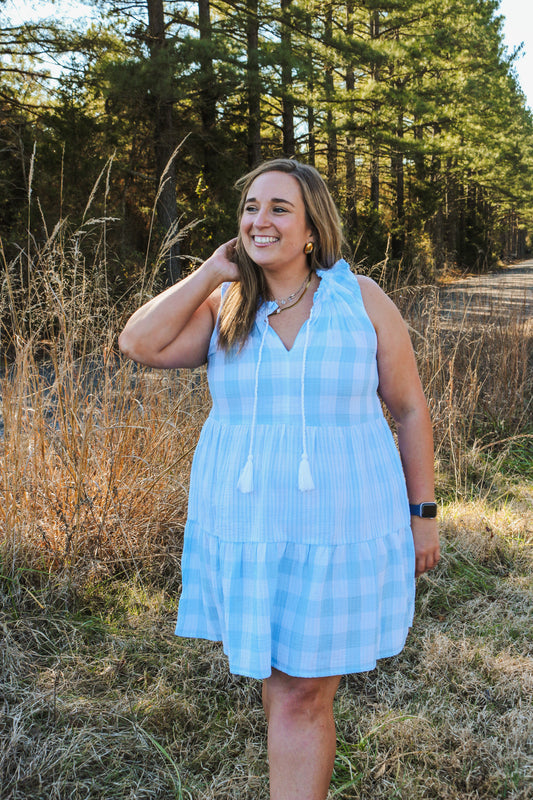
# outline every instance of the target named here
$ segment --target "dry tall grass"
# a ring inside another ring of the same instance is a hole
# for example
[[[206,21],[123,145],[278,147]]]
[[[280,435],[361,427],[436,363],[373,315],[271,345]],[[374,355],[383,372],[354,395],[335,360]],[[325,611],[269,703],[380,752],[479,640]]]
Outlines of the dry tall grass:
[[[517,303],[510,313],[505,305],[498,306],[498,297],[489,298],[489,304],[481,315],[467,305],[456,307],[447,304],[446,294],[433,287],[402,289],[395,297],[410,327],[420,373],[433,420],[437,464],[440,468],[440,492],[448,497],[469,497],[504,490],[499,481],[499,468],[505,463],[508,471],[514,469],[518,478],[525,473],[530,479],[533,474],[533,321],[525,301]]]
[[[148,563],[161,565],[178,537],[175,532],[183,521],[189,463],[208,401],[200,374],[146,371],[119,357],[115,339],[128,305],[125,301],[113,304],[107,282],[104,222],[91,220],[90,225],[69,233],[66,224],[57,226],[42,246],[32,248],[29,263],[26,252],[4,267],[1,341],[4,355],[1,390],[0,482],[3,500],[1,511],[5,534],[2,547],[3,564],[67,571],[74,581],[97,573],[146,568]],[[143,281],[145,294],[152,289],[154,275]],[[128,304],[138,302],[136,294]]]
[[[0,439],[1,524],[0,565],[1,635],[0,798],[34,799],[189,798],[196,800],[266,798],[265,731],[258,683],[229,676],[219,646],[173,639],[172,628],[179,582],[179,559],[190,459],[208,404],[203,371],[156,373],[122,361],[114,343],[127,304],[110,302],[103,261],[102,223],[95,222],[80,234],[60,224],[44,244],[3,267],[4,370],[0,385],[3,432]],[[344,678],[337,702],[339,743],[331,797],[473,800],[477,798],[532,798],[531,732],[533,728],[531,626],[532,457],[531,450],[531,327],[524,317],[482,326],[445,324],[434,290],[409,291],[397,298],[412,328],[420,367],[435,422],[440,492],[446,503],[443,519],[444,556],[439,569],[419,582],[418,618],[404,653],[368,674]]]

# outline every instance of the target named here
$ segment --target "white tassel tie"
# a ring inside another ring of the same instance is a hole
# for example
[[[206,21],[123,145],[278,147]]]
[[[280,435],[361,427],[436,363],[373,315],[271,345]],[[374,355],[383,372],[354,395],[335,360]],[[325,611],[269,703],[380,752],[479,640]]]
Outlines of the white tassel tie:
[[[253,456],[249,455],[239,478],[237,485],[237,487],[241,493],[249,493],[253,491]]]
[[[302,453],[298,473],[298,488],[301,492],[314,490],[315,486],[311,472],[307,450],[305,407],[305,374],[310,325],[313,312],[313,307],[306,324],[306,332],[301,375],[301,399],[302,435]],[[236,489],[245,494],[253,492],[253,447],[254,443],[258,396],[258,381],[263,349],[267,332],[269,327],[268,317],[261,341],[256,369],[252,421],[249,450],[246,462],[241,472]]]
[[[311,473],[307,454],[303,454],[300,461],[298,477],[298,489],[303,492],[313,490],[315,489],[315,487]]]
[[[248,457],[237,483],[237,489],[243,493],[251,493],[253,490],[253,449],[257,408],[258,394],[258,384],[259,372],[264,344],[269,325],[267,317],[265,327],[261,341],[255,375],[254,398],[252,420]]]

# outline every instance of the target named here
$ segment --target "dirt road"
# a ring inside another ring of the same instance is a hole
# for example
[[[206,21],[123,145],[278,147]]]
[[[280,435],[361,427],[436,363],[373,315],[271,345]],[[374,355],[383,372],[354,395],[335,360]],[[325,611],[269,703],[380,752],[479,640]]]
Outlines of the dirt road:
[[[504,268],[497,272],[469,278],[439,287],[438,297],[442,310],[451,322],[463,320],[477,323],[511,317],[533,321],[533,259]]]

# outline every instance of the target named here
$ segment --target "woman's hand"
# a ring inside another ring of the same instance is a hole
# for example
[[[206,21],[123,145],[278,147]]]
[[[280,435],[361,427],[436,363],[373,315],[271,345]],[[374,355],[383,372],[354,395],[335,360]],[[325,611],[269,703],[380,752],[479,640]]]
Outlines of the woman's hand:
[[[411,519],[411,526],[414,543],[416,564],[415,575],[417,577],[436,566],[440,559],[440,547],[437,521],[434,519],[423,518],[414,516]]]
[[[237,238],[234,238],[218,247],[202,266],[203,269],[216,274],[220,284],[226,282],[240,281],[240,275],[236,261],[236,250]]]
[[[221,300],[221,283],[240,280],[239,271],[234,259],[237,239],[233,239],[219,247],[197,270],[146,303],[131,316],[119,338],[121,352],[139,363],[158,368],[172,368],[195,367],[205,363]]]

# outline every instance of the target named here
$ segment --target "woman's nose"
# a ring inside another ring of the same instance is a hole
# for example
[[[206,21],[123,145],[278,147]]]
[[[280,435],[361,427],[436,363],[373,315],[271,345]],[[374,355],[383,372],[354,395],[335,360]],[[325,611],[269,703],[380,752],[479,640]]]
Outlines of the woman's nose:
[[[265,209],[259,209],[255,218],[254,223],[256,227],[264,227],[269,224],[268,211]]]

